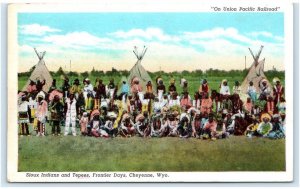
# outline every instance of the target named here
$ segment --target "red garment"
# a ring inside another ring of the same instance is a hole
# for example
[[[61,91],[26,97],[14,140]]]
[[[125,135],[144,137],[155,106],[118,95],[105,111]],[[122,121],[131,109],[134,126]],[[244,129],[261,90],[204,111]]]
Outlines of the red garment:
[[[280,85],[276,86],[278,85],[274,86],[273,92],[275,97],[274,99],[275,103],[279,102],[281,97],[283,96],[283,92],[284,92],[282,85]]]
[[[141,85],[137,84],[133,84],[131,88],[131,93],[134,94],[135,94],[142,91],[142,89]]]
[[[214,121],[213,120],[210,124],[209,120],[208,123],[207,121],[204,127],[205,130],[210,130],[212,132],[216,132],[217,127],[217,123]]]
[[[202,92],[204,92],[208,93],[209,89],[209,86],[207,84],[203,85],[202,83]]]
[[[244,105],[245,110],[251,113],[253,105],[252,106],[252,102],[247,103],[246,101]]]
[[[147,85],[146,88],[147,92],[146,90],[147,93],[152,93],[153,92],[152,85]]]
[[[201,113],[207,112],[205,113],[210,113],[212,109],[212,101],[209,97],[208,99],[202,99],[201,104],[201,111],[200,109]]]
[[[195,120],[194,123],[194,128],[196,129],[200,129],[201,125],[201,120]]]
[[[266,109],[267,107],[267,112],[269,112],[273,113],[274,111],[274,102],[272,101],[267,101],[267,105]]]
[[[181,99],[180,105],[183,106],[187,107],[185,108],[187,109],[191,107],[192,105],[190,100],[188,99],[190,98],[185,98]]]
[[[28,85],[27,88],[27,92],[30,93],[31,93],[37,90],[36,85]]]

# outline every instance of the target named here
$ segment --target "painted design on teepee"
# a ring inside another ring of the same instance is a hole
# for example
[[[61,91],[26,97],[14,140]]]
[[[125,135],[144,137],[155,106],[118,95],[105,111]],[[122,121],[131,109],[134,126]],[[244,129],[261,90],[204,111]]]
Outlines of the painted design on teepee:
[[[241,86],[242,90],[242,93],[246,94],[249,83],[251,80],[256,89],[256,92],[259,92],[260,89],[259,86],[260,85],[262,80],[265,79],[267,80],[267,83],[269,87],[271,87],[270,83],[264,73],[264,68],[265,58],[259,61],[260,56],[263,48],[263,46],[261,46],[260,49],[256,55],[255,55],[249,47],[249,50],[254,60],[250,68],[249,69],[248,73],[243,82]]]
[[[138,78],[143,89],[145,92],[147,82],[150,81],[151,81],[154,90],[155,88],[156,90],[156,84],[154,83],[153,82],[150,76],[143,66],[141,64],[142,59],[143,61],[144,56],[147,51],[147,49],[144,45],[143,51],[140,53],[138,53],[138,50],[136,46],[135,45],[133,52],[137,58],[137,61],[131,69],[129,73],[128,79],[128,83],[129,85],[131,84],[133,79],[136,78]],[[155,90],[152,91],[155,93]]]
[[[36,82],[38,80],[43,81],[45,78],[45,84],[43,87],[43,91],[48,92],[48,91],[52,84],[53,79],[48,70],[45,64],[44,57],[46,53],[46,51],[38,53],[35,47],[34,49],[36,54],[39,60],[40,61],[36,64],[35,68],[31,74],[31,75],[28,80],[26,84],[23,88],[22,90],[25,91],[31,80]]]

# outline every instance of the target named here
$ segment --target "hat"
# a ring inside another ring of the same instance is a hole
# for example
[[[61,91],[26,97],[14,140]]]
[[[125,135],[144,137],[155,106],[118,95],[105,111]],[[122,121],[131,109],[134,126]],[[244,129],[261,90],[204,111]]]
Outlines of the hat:
[[[227,79],[223,79],[222,81],[222,85],[224,82],[227,82]]]
[[[273,83],[276,84],[276,83],[281,81],[280,80],[278,77],[274,77],[273,79]]]
[[[78,83],[80,86],[80,82],[78,78],[77,77],[74,81],[74,83]]]
[[[175,110],[175,112],[174,110],[172,114],[175,116],[178,116],[179,114],[179,112]]]
[[[130,116],[128,113],[127,113],[125,113],[122,117],[123,120],[131,117]]]
[[[163,80],[161,77],[158,77],[156,81],[157,81],[157,84],[162,84]]]
[[[44,92],[40,91],[37,95],[37,98],[41,97],[41,98],[45,99],[45,95]]]
[[[116,118],[117,116],[115,112],[108,112],[107,116],[110,118]]]
[[[145,118],[143,114],[139,114],[136,118],[136,122]]]
[[[180,115],[180,119],[178,120],[182,121],[182,120],[185,116],[188,120],[189,123],[190,119],[190,118],[187,113],[183,113]]]
[[[87,112],[83,112],[83,116],[87,117],[86,116],[89,114]]]
[[[261,83],[264,83],[268,81],[266,79],[262,79]]]
[[[91,112],[91,117],[94,117],[96,115],[100,115],[100,113],[98,109],[96,109]]]
[[[227,109],[223,109],[223,113],[222,111],[223,114],[228,114],[228,110]]]
[[[280,118],[280,115],[279,114],[275,114],[274,113],[273,118]]]
[[[262,122],[264,118],[269,118],[267,119],[271,120],[271,118],[270,114],[267,113],[263,113],[261,116],[261,120]]]

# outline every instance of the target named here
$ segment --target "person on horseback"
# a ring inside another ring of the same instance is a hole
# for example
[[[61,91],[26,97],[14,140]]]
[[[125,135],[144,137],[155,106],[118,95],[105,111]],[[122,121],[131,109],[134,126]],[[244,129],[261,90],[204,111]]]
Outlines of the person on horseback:
[[[240,97],[242,89],[241,88],[239,81],[235,81],[235,85],[233,87],[233,94],[238,94]]]
[[[228,83],[226,79],[224,79],[221,84],[220,89],[220,94],[224,96],[226,95],[230,95],[230,89],[228,85]]]
[[[157,92],[159,101],[161,101],[163,99],[163,95],[166,93],[166,89],[164,83],[163,85],[163,80],[161,79],[159,80],[158,81]]]
[[[206,79],[203,79],[200,86],[198,90],[198,94],[201,96],[203,96],[204,93],[207,93],[208,94],[210,89],[208,83]]]

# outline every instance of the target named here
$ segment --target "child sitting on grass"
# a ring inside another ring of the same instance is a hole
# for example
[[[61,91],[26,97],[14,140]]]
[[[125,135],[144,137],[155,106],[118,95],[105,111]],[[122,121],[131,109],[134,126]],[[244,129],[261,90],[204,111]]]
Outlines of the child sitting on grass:
[[[213,114],[209,114],[208,119],[208,120],[204,126],[204,130],[203,139],[206,139],[211,138],[212,140],[216,140],[217,131],[216,133],[217,126],[217,122],[214,119]]]

